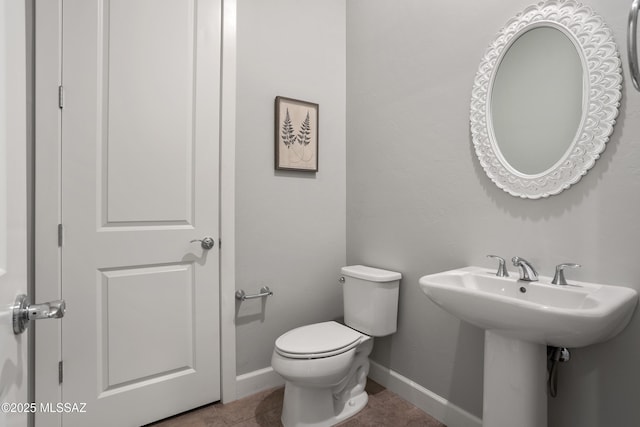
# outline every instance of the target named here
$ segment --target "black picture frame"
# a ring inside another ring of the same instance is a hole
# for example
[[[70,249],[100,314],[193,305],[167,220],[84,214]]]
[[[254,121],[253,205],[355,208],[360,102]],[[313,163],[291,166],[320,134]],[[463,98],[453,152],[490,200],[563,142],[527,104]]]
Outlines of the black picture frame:
[[[319,104],[280,96],[276,96],[275,101],[275,170],[288,170],[314,172],[318,172],[319,132]]]

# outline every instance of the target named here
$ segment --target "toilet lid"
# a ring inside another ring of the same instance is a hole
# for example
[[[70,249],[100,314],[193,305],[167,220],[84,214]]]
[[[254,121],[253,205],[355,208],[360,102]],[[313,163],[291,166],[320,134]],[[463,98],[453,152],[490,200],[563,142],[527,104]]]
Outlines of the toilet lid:
[[[275,343],[276,350],[280,353],[286,356],[296,358],[313,358],[326,357],[340,353],[349,349],[357,345],[360,341],[363,335],[357,331],[333,321],[329,321],[305,326],[294,329],[280,336]]]

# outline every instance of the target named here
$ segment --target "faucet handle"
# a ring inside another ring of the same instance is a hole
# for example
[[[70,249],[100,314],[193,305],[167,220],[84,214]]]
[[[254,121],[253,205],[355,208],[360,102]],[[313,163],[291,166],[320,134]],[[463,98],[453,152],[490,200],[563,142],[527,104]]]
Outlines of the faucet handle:
[[[508,270],[507,272],[505,259],[499,256],[495,255],[487,255],[488,258],[493,258],[497,260],[498,260],[498,269],[496,275],[498,277],[509,277]]]
[[[568,267],[573,268],[581,267],[581,264],[571,263],[562,263],[557,265],[555,270],[555,274],[551,282],[552,284],[559,285],[568,285],[564,275],[564,268]]]

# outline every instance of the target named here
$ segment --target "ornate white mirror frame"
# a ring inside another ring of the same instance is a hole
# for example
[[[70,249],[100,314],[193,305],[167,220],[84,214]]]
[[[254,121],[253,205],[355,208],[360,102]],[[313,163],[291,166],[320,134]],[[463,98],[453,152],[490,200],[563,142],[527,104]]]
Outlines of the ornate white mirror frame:
[[[557,194],[579,181],[595,163],[603,151],[615,124],[621,97],[622,77],[621,64],[617,48],[611,32],[602,19],[590,8],[571,0],[548,0],[529,7],[507,22],[485,53],[475,77],[471,103],[470,123],[472,138],[477,156],[488,177],[500,188],[512,195],[523,198],[536,199]],[[498,67],[510,46],[523,34],[529,30],[545,26],[552,27],[563,32],[574,44],[582,61],[584,89],[582,118],[573,141],[565,153],[553,166],[541,173],[530,175],[519,172],[508,163],[501,154],[493,129],[491,115],[491,100],[492,90]]]

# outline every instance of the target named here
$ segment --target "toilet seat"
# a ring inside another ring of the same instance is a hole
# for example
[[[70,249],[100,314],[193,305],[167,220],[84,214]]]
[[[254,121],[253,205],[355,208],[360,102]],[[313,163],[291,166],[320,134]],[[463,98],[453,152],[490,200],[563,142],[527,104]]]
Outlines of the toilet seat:
[[[329,321],[300,327],[292,330],[280,336],[275,343],[275,351],[284,357],[296,359],[315,359],[328,357],[343,353],[359,345],[365,336],[362,333],[333,321]]]

